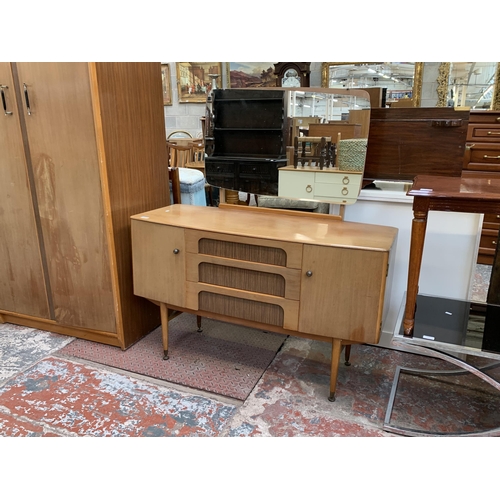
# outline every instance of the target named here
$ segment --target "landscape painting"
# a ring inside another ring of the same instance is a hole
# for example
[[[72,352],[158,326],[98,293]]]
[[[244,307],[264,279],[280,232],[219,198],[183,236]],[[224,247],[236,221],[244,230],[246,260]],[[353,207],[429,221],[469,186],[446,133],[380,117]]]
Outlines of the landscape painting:
[[[274,74],[274,62],[229,62],[229,84],[230,88],[247,88],[270,87],[276,87],[276,77]]]

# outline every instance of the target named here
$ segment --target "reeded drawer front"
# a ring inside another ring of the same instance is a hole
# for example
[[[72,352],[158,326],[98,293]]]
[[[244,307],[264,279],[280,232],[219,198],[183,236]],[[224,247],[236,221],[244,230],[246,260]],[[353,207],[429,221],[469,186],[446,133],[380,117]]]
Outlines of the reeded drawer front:
[[[255,301],[208,292],[203,291],[198,294],[199,310],[237,318],[276,326],[283,327],[284,317],[284,310],[278,305]]]
[[[290,268],[295,269],[300,269],[302,264],[302,245],[298,243],[294,243],[283,241],[274,241],[270,239],[261,239],[249,237],[214,233],[206,231],[196,230],[186,231],[186,249],[189,253],[211,256]]]
[[[260,263],[282,266],[286,266],[286,254],[282,249],[278,248],[263,247],[259,246],[218,240],[207,238],[199,239],[199,244],[198,251],[203,254]]]
[[[205,262],[199,263],[199,282],[237,289],[261,293],[283,297],[285,296],[285,281],[284,277],[280,275],[233,267],[218,265]]]

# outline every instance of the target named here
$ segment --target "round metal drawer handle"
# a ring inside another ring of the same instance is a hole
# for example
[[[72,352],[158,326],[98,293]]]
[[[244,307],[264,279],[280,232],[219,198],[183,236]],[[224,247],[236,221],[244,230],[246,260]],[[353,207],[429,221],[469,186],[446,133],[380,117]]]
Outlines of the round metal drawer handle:
[[[499,216],[497,213],[496,218],[500,218],[500,214]]]
[[[348,193],[348,190],[345,186],[342,190],[342,194],[345,195],[349,194]]]
[[[173,250],[174,255],[175,254],[179,254],[180,250],[176,248]]]
[[[312,270],[311,272],[310,270],[306,272],[306,275],[307,277],[311,277],[313,275]]]
[[[497,243],[495,239],[493,242],[492,240],[492,245],[496,245]]]
[[[345,185],[349,184],[350,180],[349,177],[345,176],[342,181]]]
[[[307,185],[306,190],[307,193],[311,193],[312,191],[312,187],[311,185]]]

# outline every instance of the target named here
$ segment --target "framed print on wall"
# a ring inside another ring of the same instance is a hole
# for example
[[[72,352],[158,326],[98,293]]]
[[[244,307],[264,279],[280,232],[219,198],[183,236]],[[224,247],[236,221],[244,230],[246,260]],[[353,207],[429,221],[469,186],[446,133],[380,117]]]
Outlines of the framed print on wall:
[[[207,94],[212,90],[213,75],[217,75],[216,82],[217,88],[221,88],[222,66],[220,62],[176,62],[177,76],[178,94],[180,103],[202,103],[206,102]]]
[[[162,82],[163,96],[163,105],[172,105],[172,92],[171,88],[170,69],[170,64],[162,64],[161,67]]]
[[[231,88],[247,88],[270,87],[276,87],[276,77],[274,73],[274,62],[228,62],[229,86]]]

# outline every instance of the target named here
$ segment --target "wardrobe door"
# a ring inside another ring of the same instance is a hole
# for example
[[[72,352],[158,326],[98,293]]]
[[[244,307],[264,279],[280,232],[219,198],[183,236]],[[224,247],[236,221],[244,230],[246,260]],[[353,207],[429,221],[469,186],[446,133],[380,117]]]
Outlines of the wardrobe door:
[[[114,305],[108,249],[106,237],[102,193],[94,125],[88,69],[87,63],[17,63],[18,82],[22,93],[22,101],[47,262],[55,315],[55,319],[61,324],[116,333]]]
[[[39,239],[37,229],[18,111],[13,78],[10,63],[0,63],[1,106],[0,111],[0,310],[44,318],[50,318],[48,301],[45,286]]]

